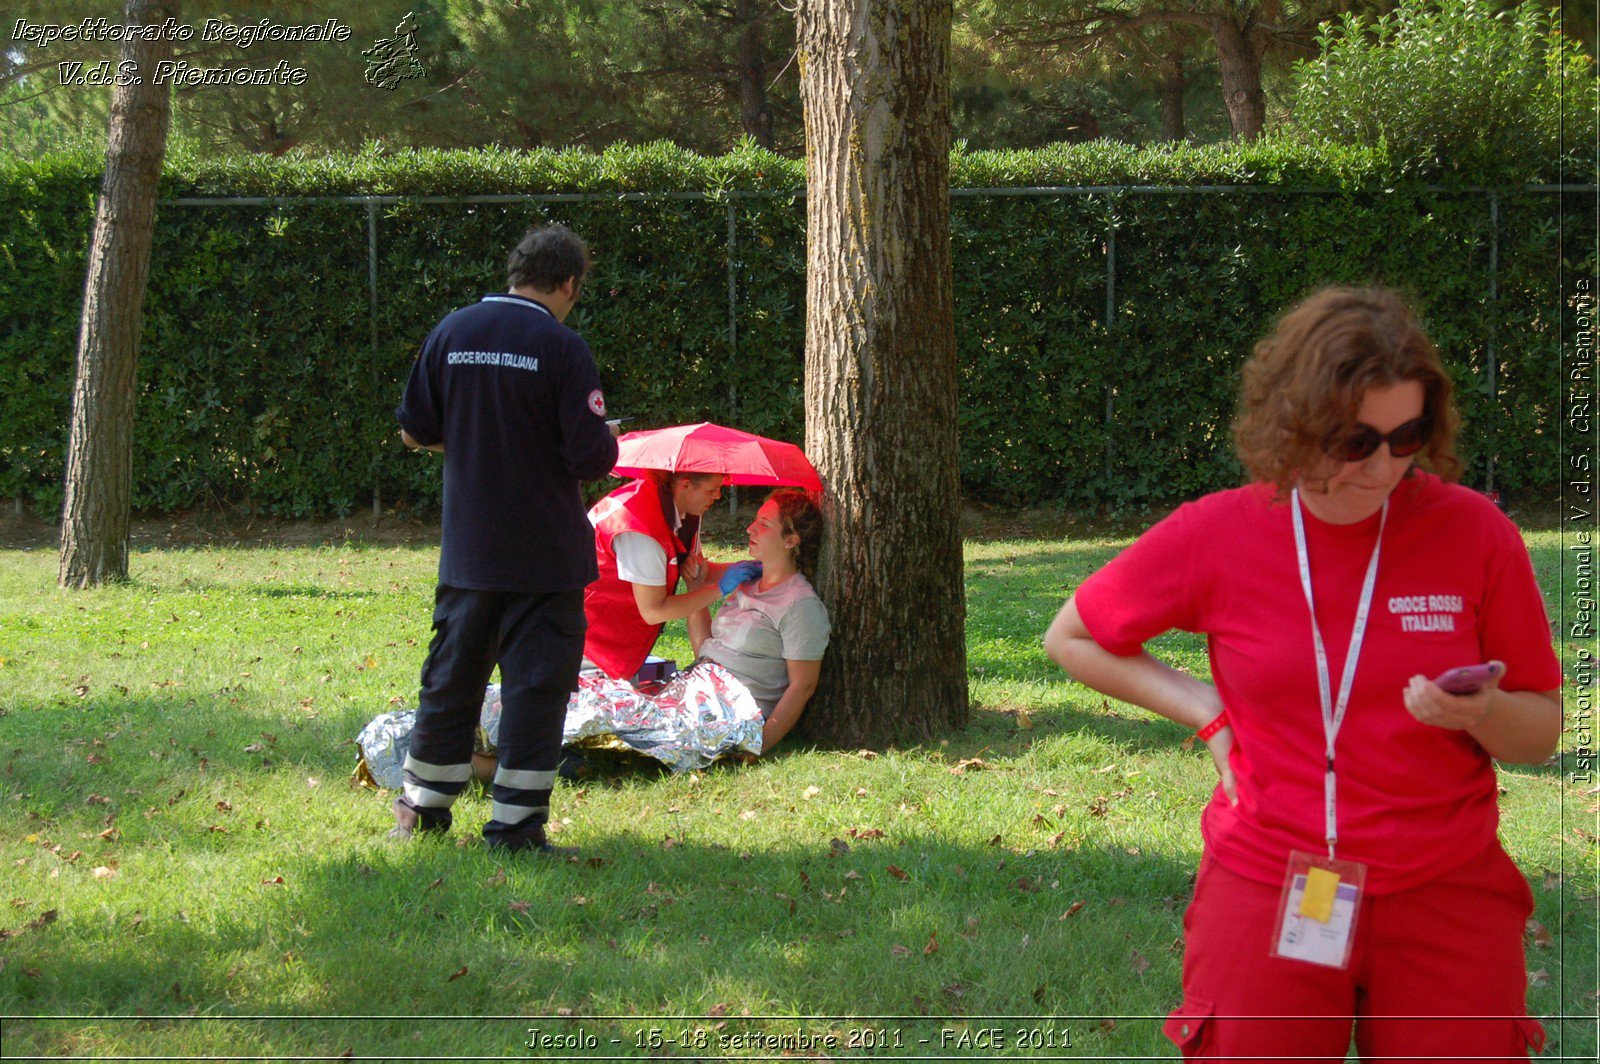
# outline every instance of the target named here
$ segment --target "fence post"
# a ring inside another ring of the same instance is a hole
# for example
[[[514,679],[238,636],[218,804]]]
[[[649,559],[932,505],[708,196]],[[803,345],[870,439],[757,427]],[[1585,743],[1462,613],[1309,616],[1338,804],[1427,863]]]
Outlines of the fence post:
[[[1113,209],[1108,210],[1106,248],[1106,303],[1105,322],[1108,344],[1115,325],[1116,224],[1114,210],[1115,200],[1111,199],[1108,205]],[[1103,436],[1104,470],[1108,486],[1113,475],[1112,464],[1113,451],[1111,438],[1114,416],[1114,386],[1108,381],[1106,388],[1105,430]]]
[[[378,367],[378,338],[377,231],[377,204],[369,198],[366,203],[367,213],[369,302],[369,332],[371,377],[375,396],[382,385]],[[375,521],[382,516],[382,505],[377,466],[381,450],[374,454],[371,469],[373,483],[372,496],[372,515]]]
[[[1500,440],[1500,412],[1497,390],[1497,345],[1496,341],[1498,284],[1498,226],[1499,222],[1498,193],[1492,190],[1489,194],[1490,214],[1489,283],[1488,299],[1490,312],[1488,334],[1486,342],[1488,385],[1490,403],[1491,447],[1488,455],[1486,491],[1492,494],[1495,490],[1495,462]]]
[[[727,290],[729,366],[728,394],[730,421],[737,421],[738,398],[735,374],[738,360],[736,250],[736,223],[735,200],[730,196],[727,207]],[[730,486],[728,494],[730,517],[736,526],[738,522],[739,499],[737,487]]]

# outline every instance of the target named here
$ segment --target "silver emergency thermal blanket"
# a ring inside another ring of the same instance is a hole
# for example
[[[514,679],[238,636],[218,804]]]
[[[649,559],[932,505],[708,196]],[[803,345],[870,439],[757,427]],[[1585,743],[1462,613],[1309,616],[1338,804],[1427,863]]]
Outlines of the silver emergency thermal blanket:
[[[658,760],[675,773],[704,767],[724,755],[738,751],[760,754],[764,720],[759,707],[744,684],[720,664],[702,660],[669,680],[658,691],[646,694],[629,683],[596,673],[580,675],[578,691],[569,699],[563,733],[563,745],[621,745]],[[366,773],[380,787],[399,788],[416,712],[412,709],[378,715],[356,738]],[[492,751],[497,743],[501,711],[500,685],[488,685],[480,717],[477,746],[480,751]]]
[[[381,714],[368,723],[359,733],[356,741],[361,757],[357,770],[357,778],[369,778],[375,786],[392,789],[401,788],[403,766],[415,723],[416,711],[408,709],[400,711]]]
[[[675,773],[700,768],[735,750],[759,755],[764,720],[759,706],[743,683],[723,666],[712,661],[701,661],[670,678],[657,692],[646,693],[626,682],[590,672],[580,676],[578,690],[569,701],[564,725],[563,745],[591,745],[591,741],[614,738],[628,748],[658,760]],[[492,744],[499,725],[499,686],[489,686],[482,719]]]

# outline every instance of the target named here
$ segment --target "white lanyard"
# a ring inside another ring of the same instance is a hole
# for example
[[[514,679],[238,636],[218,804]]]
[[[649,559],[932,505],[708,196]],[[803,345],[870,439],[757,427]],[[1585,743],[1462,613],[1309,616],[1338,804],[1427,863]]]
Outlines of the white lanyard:
[[[1388,499],[1383,504],[1377,537],[1367,569],[1342,676],[1336,705],[1331,696],[1331,680],[1326,652],[1315,614],[1308,552],[1299,493],[1297,488],[1292,491],[1292,512],[1300,579],[1310,617],[1316,660],[1322,722],[1326,741],[1325,810],[1325,833],[1330,858],[1334,857],[1337,834],[1336,820],[1335,741],[1345,715],[1364,636],[1378,568],[1380,547],[1388,511]]]

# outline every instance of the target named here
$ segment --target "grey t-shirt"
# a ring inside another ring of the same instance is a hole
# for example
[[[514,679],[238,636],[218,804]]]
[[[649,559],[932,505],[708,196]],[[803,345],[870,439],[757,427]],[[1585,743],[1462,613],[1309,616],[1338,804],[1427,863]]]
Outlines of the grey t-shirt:
[[[805,577],[798,573],[763,592],[755,580],[739,586],[720,608],[713,620],[711,637],[701,646],[700,655],[722,664],[744,682],[765,714],[770,714],[789,684],[786,660],[820,661],[829,640],[830,624],[826,609]]]

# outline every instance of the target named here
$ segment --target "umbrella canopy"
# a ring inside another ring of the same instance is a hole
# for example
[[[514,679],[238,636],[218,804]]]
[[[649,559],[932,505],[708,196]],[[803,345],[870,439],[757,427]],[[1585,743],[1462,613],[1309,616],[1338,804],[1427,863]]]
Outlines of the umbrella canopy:
[[[710,423],[703,423],[626,433],[619,439],[619,457],[612,475],[631,477],[643,476],[647,470],[656,469],[679,473],[724,473],[726,484],[739,485],[797,486],[813,491],[822,491],[822,482],[815,469],[798,446]]]

